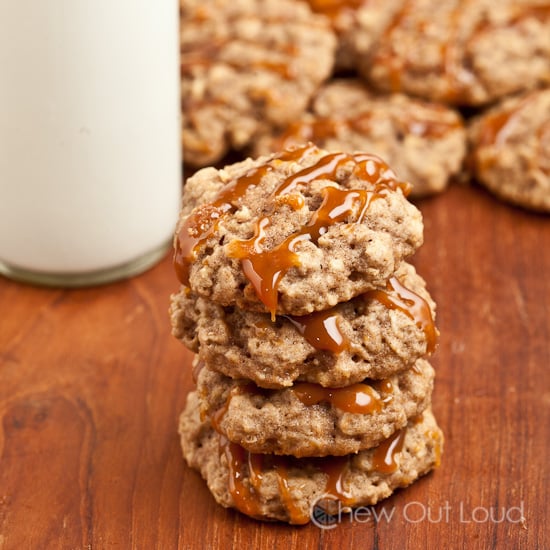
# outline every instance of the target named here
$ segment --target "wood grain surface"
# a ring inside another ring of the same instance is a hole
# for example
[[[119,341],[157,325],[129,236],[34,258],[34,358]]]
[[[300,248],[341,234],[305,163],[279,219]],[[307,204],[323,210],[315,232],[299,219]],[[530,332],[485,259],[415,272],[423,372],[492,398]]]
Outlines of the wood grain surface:
[[[169,296],[178,287],[169,256],[152,270],[131,280],[86,290],[61,290],[37,288],[0,279],[0,549],[99,549],[322,548],[401,549],[405,548],[532,549],[549,548],[550,355],[550,219],[500,203],[479,188],[456,185],[440,196],[419,202],[425,221],[425,244],[413,259],[438,305],[437,323],[442,335],[433,361],[437,374],[433,398],[434,410],[447,438],[441,468],[376,506],[352,517],[346,516],[331,530],[311,525],[300,527],[258,522],[216,505],[200,476],[183,463],[176,431],[178,414],[192,385],[189,353],[171,337],[167,312]]]

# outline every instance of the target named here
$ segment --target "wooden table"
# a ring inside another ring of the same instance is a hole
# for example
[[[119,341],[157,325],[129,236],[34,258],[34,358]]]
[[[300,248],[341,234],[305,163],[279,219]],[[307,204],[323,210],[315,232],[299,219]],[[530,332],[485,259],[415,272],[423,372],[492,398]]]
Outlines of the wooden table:
[[[375,507],[378,522],[366,510],[352,518],[346,517],[333,529],[261,523],[216,505],[199,475],[186,467],[181,456],[176,429],[178,414],[192,385],[189,353],[171,337],[167,313],[169,294],[178,288],[169,257],[150,271],[129,281],[87,290],[58,290],[34,288],[0,278],[0,549],[209,548],[377,548],[381,549],[458,548],[549,548],[550,369],[550,218],[504,205],[478,188],[456,185],[441,196],[419,202],[425,221],[425,244],[414,259],[437,303],[441,341],[433,360],[437,375],[433,400],[435,412],[447,438],[441,468]]]

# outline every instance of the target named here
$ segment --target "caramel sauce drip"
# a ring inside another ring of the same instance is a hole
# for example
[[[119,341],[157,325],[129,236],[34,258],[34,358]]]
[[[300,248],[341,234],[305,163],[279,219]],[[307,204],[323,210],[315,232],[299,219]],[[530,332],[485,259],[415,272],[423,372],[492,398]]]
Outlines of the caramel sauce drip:
[[[294,384],[291,390],[305,406],[311,406],[325,401],[335,408],[348,413],[357,414],[371,414],[381,410],[382,406],[382,402],[372,387],[363,383],[358,383],[348,386],[340,388],[325,388],[317,384],[304,382],[299,382]]]
[[[223,53],[230,41],[228,38],[219,38],[209,37],[208,41],[200,43],[184,44],[180,45],[180,74],[192,76],[196,69],[208,70],[215,64],[223,64],[240,72],[254,70],[261,70],[278,74],[282,79],[291,80],[297,76],[292,62],[269,59],[254,59],[256,60],[230,58]],[[298,52],[295,45],[280,45],[273,51],[265,50],[266,57],[281,53],[295,58]],[[257,46],[257,44],[241,36],[235,38],[246,45]]]
[[[504,144],[506,140],[508,131],[512,124],[519,110],[519,105],[518,108],[507,111],[493,113],[486,116],[480,125],[479,146],[485,147],[495,145],[500,146]]]
[[[443,137],[451,131],[462,127],[462,123],[459,117],[449,120],[444,120],[443,117],[447,113],[441,107],[432,105],[430,108],[436,111],[432,114],[421,117],[415,118],[412,113],[402,122],[406,129],[406,133],[421,137],[434,138],[439,138]]]
[[[219,222],[224,214],[233,212],[238,206],[240,201],[249,189],[258,185],[264,176],[274,168],[271,162],[282,161],[297,161],[307,155],[315,148],[311,143],[303,147],[290,151],[286,151],[274,157],[273,161],[252,169],[245,174],[235,179],[222,188],[212,202],[199,206],[185,221],[176,236],[174,244],[174,269],[179,280],[184,286],[189,286],[189,268],[194,259],[199,248],[216,230]]]
[[[344,483],[345,477],[349,469],[350,458],[346,455],[341,457],[326,457],[319,461],[319,467],[327,477],[324,493],[327,495],[337,499],[344,505],[351,506],[355,504],[355,500],[349,491],[344,488]]]
[[[264,248],[266,229],[270,224],[269,217],[263,217],[257,222],[253,237],[247,240],[234,240],[228,246],[228,254],[241,260],[243,271],[260,299],[274,318],[277,308],[279,283],[290,268],[300,266],[300,259],[295,247],[302,241],[310,241],[316,244],[319,237],[326,233],[331,225],[339,222],[362,223],[367,210],[372,202],[399,188],[406,196],[410,191],[410,185],[396,180],[394,174],[384,162],[374,155],[336,153],[326,155],[312,166],[305,168],[286,178],[273,194],[273,199],[287,199],[299,185],[306,186],[316,179],[336,179],[337,173],[345,164],[352,164],[352,174],[373,184],[373,190],[357,189],[343,189],[329,186],[322,189],[322,203],[312,216],[309,222],[271,249]],[[197,208],[186,220],[176,236],[174,263],[177,276],[184,285],[189,286],[189,267],[199,248],[216,230],[222,216],[235,210],[247,190],[258,185],[266,174],[273,169],[272,163],[299,160],[317,148],[309,143],[303,147],[280,154],[264,165],[253,169],[224,187],[212,202]],[[291,205],[297,207],[301,205],[290,201]]]
[[[220,454],[224,454],[227,462],[229,482],[229,490],[236,508],[240,511],[252,517],[262,518],[261,503],[259,493],[265,469],[270,468],[275,471],[283,506],[287,513],[291,524],[301,525],[309,522],[309,514],[305,511],[301,510],[289,484],[288,468],[293,459],[289,457],[251,453],[235,443],[230,442],[221,435],[219,441]],[[339,500],[346,505],[353,505],[355,501],[349,492],[344,489],[344,479],[349,467],[349,457],[327,457],[317,460],[313,459],[309,463],[327,476],[325,493]],[[248,474],[248,484],[244,481]]]
[[[342,411],[354,414],[371,414],[380,410],[388,398],[381,399],[370,385],[363,383],[358,383],[340,388],[325,388],[317,384],[305,382],[297,382],[290,389],[305,406],[312,406],[321,402],[327,402],[333,407]],[[259,394],[269,396],[273,390],[262,389],[251,383],[235,385],[228,394],[223,405],[211,415],[211,425],[218,433],[222,433],[221,424],[234,396],[247,393],[252,395]],[[390,387],[380,388],[384,393],[391,393],[393,389],[390,382]]]
[[[407,20],[414,7],[411,1],[405,0],[400,10],[393,18],[392,22],[386,28],[378,42],[387,46],[391,50],[387,53],[378,52],[375,56],[375,61],[380,64],[386,66],[389,72],[389,87],[391,92],[397,92],[401,91],[401,75],[405,67],[405,62],[397,56],[392,45],[398,42],[393,35],[401,25],[406,25]]]
[[[527,7],[522,9],[520,7],[520,12],[517,17],[517,21],[518,20],[523,18],[532,17],[543,21],[550,17],[550,4],[541,4]]]
[[[388,308],[401,311],[414,321],[418,327],[424,331],[427,343],[427,353],[433,353],[437,344],[437,332],[433,320],[430,308],[427,302],[422,297],[403,286],[396,277],[391,277],[387,283],[387,290],[377,290],[369,291],[364,295],[366,299],[374,299],[378,301]]]
[[[247,452],[248,458],[248,469],[250,482],[256,491],[259,491],[263,477],[263,472],[266,467],[270,467],[275,470],[277,477],[277,481],[283,506],[287,512],[291,524],[305,524],[309,522],[309,514],[305,513],[297,504],[289,484],[288,470],[290,458],[284,456],[266,455]]]
[[[274,196],[289,193],[295,189],[299,184],[306,185],[317,179],[335,179],[337,170],[344,164],[352,160],[349,154],[343,153],[334,153],[323,156],[316,164],[303,169],[285,179],[283,183],[274,191]]]
[[[393,396],[394,388],[393,383],[387,379],[377,380],[371,382],[373,388],[379,393],[381,397],[380,396],[381,403],[387,403],[393,400]]]
[[[362,6],[368,0],[306,0],[314,12],[323,14],[334,22],[338,21],[339,17],[345,12],[353,11],[354,12]]]
[[[243,513],[252,517],[258,518],[262,516],[260,502],[253,486],[243,483],[246,476],[246,470],[245,465],[250,463],[249,458],[250,453],[240,446],[227,440],[227,439],[220,437],[220,450],[225,456],[227,463],[229,474],[229,490],[236,508]]]
[[[462,5],[468,3],[465,1],[458,3],[457,7],[448,14],[448,21],[447,38],[439,46],[441,57],[442,70],[446,88],[443,94],[443,99],[450,102],[457,103],[462,101],[465,97],[465,93],[468,83],[476,79],[471,71],[466,70],[463,57],[463,46],[460,41],[462,14],[467,12]],[[474,33],[479,32],[479,28],[474,30]]]
[[[406,430],[405,428],[397,431],[385,440],[374,449],[372,457],[372,466],[375,471],[386,474],[390,474],[396,471],[398,467],[396,460],[396,455],[402,451]]]
[[[479,169],[485,169],[489,167],[495,159],[492,155],[483,159],[480,149],[486,147],[501,147],[505,145],[508,140],[510,134],[514,129],[521,113],[536,96],[536,93],[526,96],[513,107],[503,111],[495,112],[485,116],[480,122],[478,140],[478,148],[475,153],[475,160]],[[540,146],[545,143],[550,144],[550,122],[545,122],[539,129],[536,135]],[[548,163],[548,154],[547,147],[542,146],[542,152],[540,165],[544,171],[545,162]]]
[[[306,524],[309,520],[309,516],[297,506],[296,499],[289,484],[288,468],[293,458],[287,457],[251,453],[220,436],[220,451],[225,455],[229,471],[229,489],[236,508],[251,517],[262,517],[259,492],[265,469],[270,468],[275,471],[283,505],[288,514],[290,524]],[[345,506],[353,506],[356,501],[349,490],[345,489],[345,481],[350,465],[350,456],[326,457],[318,459],[306,459],[309,464],[326,476],[324,494],[338,500]],[[395,457],[402,451],[406,429],[398,431],[374,449],[372,464],[374,470],[383,474],[391,474],[399,468]],[[436,447],[436,463],[438,459],[440,444],[439,439],[435,433],[429,435],[434,438]],[[248,483],[243,482],[248,472]]]
[[[271,250],[265,250],[262,246],[265,236],[265,229],[270,223],[269,218],[262,218],[258,223],[253,237],[245,241],[232,241],[229,248],[231,255],[241,260],[243,272],[252,285],[258,297],[270,311],[274,321],[278,301],[277,288],[284,274],[292,267],[300,265],[299,257],[295,250],[295,246],[299,239],[292,236],[286,240],[280,245]]]
[[[338,136],[340,130],[348,126],[348,121],[345,119],[323,117],[310,120],[304,120],[291,123],[285,130],[277,140],[279,148],[285,148],[296,144],[310,141],[319,144],[328,139]]]
[[[322,146],[326,140],[337,137],[344,130],[348,129],[360,133],[368,133],[373,117],[369,111],[357,114],[354,118],[336,118],[322,117],[311,120],[297,121],[289,125],[277,141],[279,148],[284,148],[305,142],[310,141]],[[461,128],[461,123],[459,118],[448,121],[437,115],[443,114],[443,109],[439,109],[432,115],[426,114],[422,117],[416,117],[411,113],[406,116],[395,116],[394,122],[403,129],[405,133],[427,138],[439,138],[444,136],[454,129]]]
[[[440,55],[440,69],[445,80],[445,88],[442,92],[442,99],[452,103],[459,103],[465,99],[467,88],[475,76],[467,67],[464,61],[462,52],[465,47],[461,35],[462,30],[461,19],[463,14],[468,12],[466,5],[472,0],[465,0],[457,3],[457,7],[446,13],[437,13],[439,19],[448,22],[444,41],[436,45],[439,49]],[[396,35],[399,29],[404,28],[414,29],[415,33],[420,37],[429,33],[426,27],[430,24],[430,14],[425,14],[422,19],[415,12],[415,1],[406,1],[391,23],[387,28],[379,43],[388,45],[389,52],[382,51],[376,55],[376,62],[387,67],[390,91],[395,92],[402,91],[402,76],[409,68],[409,62],[406,55],[398,54],[391,44],[398,44],[400,39]],[[475,35],[481,29],[475,29]]]
[[[186,286],[189,286],[189,273],[190,263],[195,259],[197,249],[209,236],[213,234],[217,226],[219,219],[228,208],[224,207],[218,207],[208,204],[200,207],[188,217],[176,236],[174,243],[174,268],[179,281]]]
[[[290,176],[278,187],[274,194],[275,196],[291,192],[299,185],[306,185],[317,179],[328,179],[335,180],[339,169],[346,164],[353,164],[352,174],[360,177],[381,189],[385,187],[394,191],[399,187],[406,196],[408,187],[404,182],[398,182],[393,172],[388,165],[375,155],[364,153],[352,154],[338,153],[324,155],[317,163]]]
[[[290,486],[289,487],[288,470],[284,457],[277,457],[274,464],[277,474],[277,479],[283,505],[288,514],[290,523],[300,525],[308,523],[310,519],[309,514],[298,507]]]
[[[470,11],[466,5],[467,1],[462,1],[449,15],[449,29],[444,43],[440,46],[442,57],[444,74],[447,80],[447,90],[442,99],[453,103],[467,102],[468,96],[467,90],[471,83],[477,79],[476,75],[468,68],[468,59],[464,59],[464,51],[468,51],[469,43],[475,41],[480,34],[487,31],[490,26],[486,19],[480,20],[472,32],[466,44],[461,44],[460,35],[462,31],[462,17]],[[550,5],[528,6],[511,6],[517,10],[515,15],[508,20],[507,25],[511,27],[517,25],[526,18],[535,18],[543,21],[550,16]],[[473,4],[472,0],[468,0],[468,3]]]
[[[211,425],[218,433],[223,434],[223,430],[221,428],[221,424],[225,415],[227,414],[231,401],[234,396],[248,393],[250,394],[263,393],[254,383],[250,382],[250,383],[236,385],[230,390],[222,407],[215,411],[211,416]]]
[[[349,155],[345,153],[335,153],[324,156],[316,164],[286,178],[273,194],[275,198],[289,194],[299,185],[307,185],[316,179],[335,179],[337,171],[346,163],[353,163],[353,173],[374,184],[374,190],[356,189],[343,189],[329,186],[320,190],[323,198],[321,205],[313,214],[309,222],[282,242],[270,249],[262,247],[266,237],[265,230],[270,224],[269,218],[265,217],[259,220],[252,239],[231,242],[227,249],[230,255],[241,260],[244,273],[252,285],[258,297],[275,318],[278,301],[278,285],[289,269],[300,265],[300,259],[295,247],[302,241],[310,241],[316,244],[319,238],[326,233],[331,225],[348,220],[353,219],[353,223],[362,223],[367,210],[373,200],[383,197],[390,191],[394,191],[399,187],[405,195],[410,189],[407,184],[396,181],[392,171],[377,156],[365,154]]]
[[[305,339],[310,345],[319,350],[329,351],[338,354],[350,348],[350,343],[346,336],[342,333],[338,325],[339,317],[332,308],[329,310],[316,312],[303,316],[285,316]]]

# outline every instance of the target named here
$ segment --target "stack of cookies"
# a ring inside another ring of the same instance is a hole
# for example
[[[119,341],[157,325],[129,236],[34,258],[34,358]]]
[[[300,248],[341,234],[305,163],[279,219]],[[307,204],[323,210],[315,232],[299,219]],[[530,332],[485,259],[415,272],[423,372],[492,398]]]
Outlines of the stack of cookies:
[[[171,317],[174,335],[195,353],[194,378],[198,389],[190,394],[180,421],[181,442],[187,463],[201,472],[217,502],[257,518],[282,520],[295,524],[307,523],[317,506],[347,508],[374,504],[397,488],[406,486],[439,464],[443,438],[430,409],[434,372],[426,358],[436,346],[435,306],[415,268],[406,261],[423,242],[423,226],[420,211],[406,199],[409,189],[380,158],[370,154],[327,152],[310,143],[292,149],[240,162],[221,169],[203,168],[186,181],[181,216],[175,239],[175,265],[182,287],[172,298]]]

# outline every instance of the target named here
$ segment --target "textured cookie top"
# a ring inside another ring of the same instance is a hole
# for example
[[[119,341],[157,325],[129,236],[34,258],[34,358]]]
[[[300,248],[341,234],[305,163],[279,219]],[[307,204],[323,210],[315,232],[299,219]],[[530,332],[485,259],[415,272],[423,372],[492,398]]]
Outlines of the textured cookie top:
[[[356,57],[368,55],[370,49],[391,22],[393,17],[405,0],[306,0],[314,12],[322,14],[329,18],[338,38],[338,47],[336,57],[336,69],[350,69],[356,67]]]
[[[239,148],[246,144],[262,125],[275,125],[288,122],[304,111],[311,96],[321,82],[330,75],[333,66],[336,40],[327,18],[312,13],[307,4],[286,0],[186,0],[181,3],[181,63],[183,131],[183,150],[185,162],[197,166],[209,165],[220,159],[231,147]]]
[[[404,262],[383,288],[369,291],[327,310],[303,316],[278,316],[273,323],[268,313],[246,311],[231,306],[225,307],[196,296],[185,288],[172,297],[170,308],[173,334],[199,356],[200,360],[213,369],[233,378],[246,378],[263,387],[274,388],[290,386],[296,380],[307,381],[329,387],[345,386],[370,378],[380,379],[404,370],[435,349],[438,333],[434,325],[435,305],[425,287],[425,282],[415,271],[414,267]]]
[[[198,373],[197,388],[201,403],[201,412],[210,418],[216,430],[251,452],[268,453],[301,457],[310,456],[340,456],[376,446],[397,430],[405,426],[410,418],[418,415],[430,404],[433,385],[434,371],[427,361],[420,359],[413,367],[402,373],[380,381],[367,380],[341,388],[324,388],[316,384],[298,381],[292,387],[279,390],[264,390],[245,380],[233,380],[205,367]]]
[[[318,507],[330,507],[338,502],[347,507],[371,505],[388,496],[397,488],[406,486],[439,465],[443,444],[443,436],[430,410],[410,422],[406,428],[396,432],[376,448],[343,457],[297,458],[249,453],[239,446],[229,442],[212,429],[207,420],[200,421],[196,391],[189,395],[187,408],[181,415],[179,428],[184,455],[189,465],[200,471],[216,501],[226,507],[233,507],[250,516],[260,519],[285,521],[294,524],[307,524]]]
[[[406,0],[392,23],[381,36],[372,54],[360,63],[360,70],[377,87],[386,91],[401,91],[430,99],[461,105],[480,105],[512,93],[532,89],[542,83],[550,83],[550,7],[547,0],[439,0]]]
[[[401,94],[373,95],[364,84],[357,80],[332,80],[321,88],[313,99],[311,110],[282,130],[263,135],[254,142],[254,154],[259,155],[309,141],[326,150],[347,151],[367,151],[377,154],[386,161],[399,176],[412,184],[411,196],[416,197],[440,192],[446,187],[450,178],[460,170],[466,149],[466,134],[461,116],[454,110],[439,104],[414,99]]]
[[[249,159],[220,170],[209,168],[201,170],[187,180],[184,190],[182,212],[175,239],[175,265],[180,281],[197,294],[224,305],[235,305],[247,309],[283,314],[301,315],[328,308],[371,289],[383,287],[402,260],[413,253],[422,243],[423,224],[420,212],[404,196],[410,186],[399,181],[389,167],[376,156],[369,154],[329,153],[309,144],[300,148],[253,160]]]
[[[506,100],[474,121],[470,129],[473,165],[476,178],[491,191],[505,200],[534,210],[550,212],[550,88]]]

